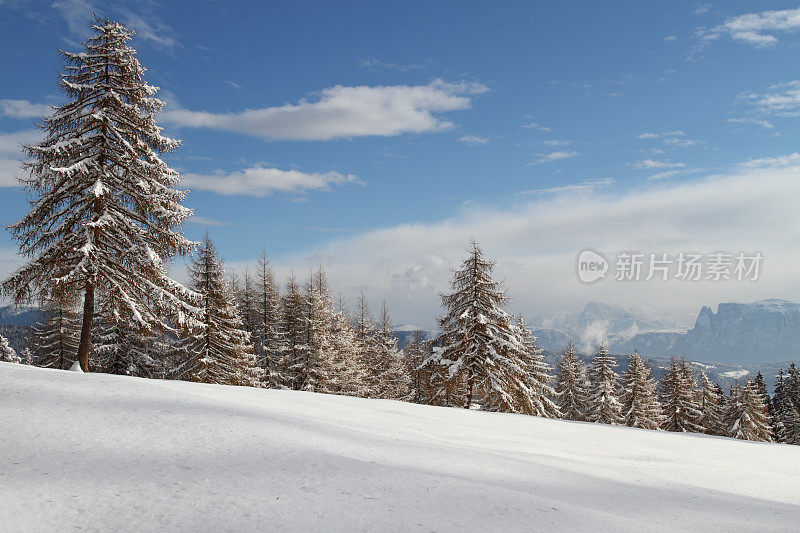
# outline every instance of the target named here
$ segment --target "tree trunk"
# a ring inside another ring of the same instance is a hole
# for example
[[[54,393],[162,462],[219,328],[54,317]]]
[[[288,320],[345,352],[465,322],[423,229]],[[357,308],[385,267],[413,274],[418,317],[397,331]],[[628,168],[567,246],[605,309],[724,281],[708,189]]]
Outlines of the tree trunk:
[[[88,373],[88,362],[91,343],[91,334],[94,311],[94,286],[87,282],[85,292],[82,327],[80,340],[77,357],[82,370]]]

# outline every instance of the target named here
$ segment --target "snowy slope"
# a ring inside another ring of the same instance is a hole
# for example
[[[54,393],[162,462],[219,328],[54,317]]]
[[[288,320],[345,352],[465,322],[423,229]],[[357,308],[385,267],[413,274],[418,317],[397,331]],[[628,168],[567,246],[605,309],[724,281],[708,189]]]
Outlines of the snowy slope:
[[[186,530],[207,531],[265,530],[520,531],[634,531],[725,530],[796,531],[800,520],[800,447],[746,442],[696,435],[683,435],[570,422],[287,391],[260,390],[57,371],[0,363],[0,531]]]

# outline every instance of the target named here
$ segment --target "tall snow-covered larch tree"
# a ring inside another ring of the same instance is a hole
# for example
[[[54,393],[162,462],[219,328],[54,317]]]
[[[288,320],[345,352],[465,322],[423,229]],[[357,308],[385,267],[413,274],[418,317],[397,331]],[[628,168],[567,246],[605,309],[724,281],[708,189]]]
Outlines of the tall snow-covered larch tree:
[[[589,388],[587,396],[587,402],[586,421],[609,424],[623,424],[622,405],[618,398],[618,376],[614,369],[617,365],[615,358],[609,353],[604,344],[600,344],[597,348],[589,369]]]
[[[707,434],[716,435],[723,435],[722,421],[723,409],[722,402],[723,398],[718,389],[717,385],[711,382],[705,371],[701,369],[698,395],[699,401],[699,409],[701,413],[700,423],[699,424]]]
[[[279,386],[297,390],[302,388],[305,378],[304,373],[304,363],[308,349],[306,328],[305,301],[295,277],[291,275],[288,279],[281,301],[281,322],[279,330],[278,365],[282,378]]]
[[[702,415],[699,404],[694,373],[689,363],[684,359],[678,360],[673,358],[660,383],[662,404],[664,412],[664,420],[661,427],[667,431],[684,432],[694,432],[701,433],[706,431],[701,424]]]
[[[414,403],[430,403],[429,384],[429,373],[425,367],[424,362],[428,354],[428,344],[423,334],[418,327],[413,332],[410,340],[404,350],[405,354],[405,362],[409,376],[411,377],[411,392],[410,401]]]
[[[184,360],[177,373],[179,377],[195,382],[256,386],[260,386],[262,371],[259,367],[247,334],[244,330],[225,276],[222,259],[218,256],[211,237],[207,233],[188,269],[193,289],[203,297],[200,304],[202,326],[192,331],[177,343],[177,347]]]
[[[371,370],[373,396],[378,398],[404,400],[410,397],[411,381],[403,360],[403,352],[398,349],[398,340],[394,333],[390,315],[385,300],[382,304],[381,312],[374,337],[374,351],[375,355]]]
[[[255,271],[255,281],[257,297],[256,305],[258,313],[255,347],[259,362],[265,373],[264,377],[266,384],[270,387],[278,387],[281,382],[281,377],[277,362],[279,348],[280,308],[280,297],[273,272],[266,251],[262,251]]]
[[[656,392],[656,385],[651,376],[651,370],[638,352],[636,349],[629,359],[628,366],[622,377],[622,391],[621,396],[623,423],[628,426],[653,430],[658,429],[662,420],[662,410]]]
[[[562,353],[562,357],[558,364],[558,373],[555,386],[556,400],[564,419],[577,421],[584,420],[587,397],[586,377],[584,367],[575,350],[574,344],[570,342]]]
[[[522,374],[519,381],[525,386],[517,388],[517,404],[514,411],[530,415],[551,418],[561,418],[562,414],[558,406],[552,399],[557,395],[550,383],[553,379],[550,373],[550,368],[544,358],[542,349],[538,348],[535,342],[536,338],[524,318],[519,317],[515,326],[517,336],[519,340],[519,352]]]
[[[442,365],[447,368],[447,381],[464,382],[465,388],[463,407],[470,408],[476,399],[489,409],[502,410],[519,402],[515,399],[525,386],[518,371],[523,364],[519,354],[521,341],[510,316],[503,308],[507,298],[501,283],[492,279],[493,262],[484,258],[482,250],[473,240],[469,245],[467,258],[463,261],[460,269],[454,270],[451,285],[453,293],[442,295],[442,304],[447,313],[438,321],[442,332],[429,360],[437,365]]]
[[[154,96],[158,89],[143,80],[144,69],[136,58],[136,51],[127,44],[134,33],[118,23],[106,20],[93,25],[94,35],[86,41],[83,53],[62,52],[67,65],[58,82],[70,100],[44,119],[42,127],[47,137],[41,143],[24,147],[31,161],[24,164],[31,174],[20,182],[33,197],[29,213],[9,228],[19,243],[21,254],[33,258],[3,282],[3,291],[19,303],[56,287],[64,291],[83,294],[83,321],[77,357],[83,370],[88,372],[95,294],[98,290],[109,294],[127,308],[133,320],[146,329],[161,323],[166,316],[177,326],[192,321],[194,294],[170,278],[163,260],[190,251],[192,244],[176,229],[192,211],[180,205],[186,193],[175,189],[180,177],[158,155],[176,149],[180,142],[163,136],[154,119],[164,104]]]
[[[362,364],[359,354],[356,337],[350,318],[346,312],[343,301],[340,294],[338,307],[332,316],[331,369],[331,375],[323,392],[354,396],[365,396],[367,373]]]

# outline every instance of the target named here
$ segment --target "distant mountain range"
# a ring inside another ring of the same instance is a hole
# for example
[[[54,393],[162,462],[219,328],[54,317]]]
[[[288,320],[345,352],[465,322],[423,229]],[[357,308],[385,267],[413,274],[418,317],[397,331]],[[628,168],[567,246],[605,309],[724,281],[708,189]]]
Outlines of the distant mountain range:
[[[696,361],[716,361],[738,364],[800,360],[800,304],[783,300],[770,299],[749,303],[720,303],[715,314],[710,307],[702,307],[692,328],[684,330],[650,308],[624,308],[591,301],[579,315],[565,315],[551,319],[540,319],[537,323],[548,324],[535,330],[539,346],[549,351],[560,350],[571,340],[583,351],[590,351],[593,345],[603,340],[612,353],[629,353],[636,349],[644,356],[684,356]]]

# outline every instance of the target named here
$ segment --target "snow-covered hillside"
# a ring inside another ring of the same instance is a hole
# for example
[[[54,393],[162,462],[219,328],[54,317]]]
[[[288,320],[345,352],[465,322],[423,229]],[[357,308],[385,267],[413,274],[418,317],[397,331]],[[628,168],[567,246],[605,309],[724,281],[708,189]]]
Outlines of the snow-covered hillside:
[[[800,447],[615,427],[300,392],[265,390],[67,372],[0,363],[0,531],[182,530],[187,531],[299,530],[486,531],[635,531],[720,530],[796,531],[800,520]]]

